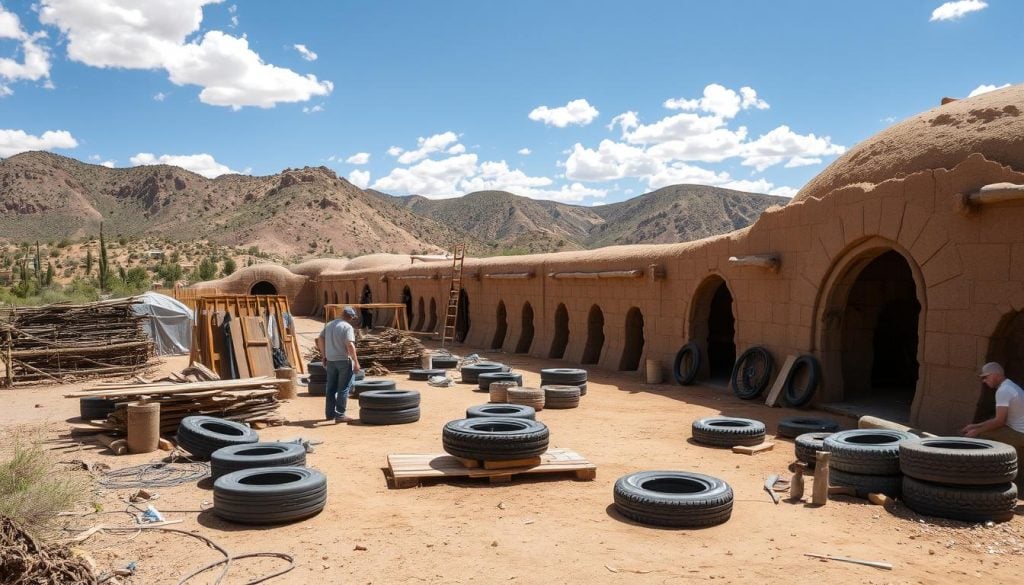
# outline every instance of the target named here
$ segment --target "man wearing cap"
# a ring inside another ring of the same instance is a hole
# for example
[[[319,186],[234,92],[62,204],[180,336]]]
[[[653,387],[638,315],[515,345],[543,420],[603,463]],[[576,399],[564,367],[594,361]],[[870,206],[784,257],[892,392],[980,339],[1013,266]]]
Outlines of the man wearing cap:
[[[1005,376],[1003,367],[994,361],[983,366],[979,375],[985,385],[996,390],[995,395],[995,416],[985,421],[967,425],[960,430],[965,436],[982,438],[1001,442],[1015,446],[1019,455],[1024,447],[1024,390]]]
[[[326,373],[326,420],[338,423],[347,423],[356,420],[346,415],[347,402],[352,386],[354,375],[361,370],[355,348],[355,333],[353,325],[357,320],[357,313],[351,306],[344,306],[341,317],[327,323],[316,340],[316,346],[320,352]]]

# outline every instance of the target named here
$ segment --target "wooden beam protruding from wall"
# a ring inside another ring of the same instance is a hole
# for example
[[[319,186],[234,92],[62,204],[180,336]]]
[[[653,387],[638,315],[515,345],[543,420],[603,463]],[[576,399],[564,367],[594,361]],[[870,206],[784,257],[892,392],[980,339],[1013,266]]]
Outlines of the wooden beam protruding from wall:
[[[728,259],[729,263],[734,266],[749,266],[761,268],[772,272],[776,272],[780,269],[781,261],[778,255],[774,254],[761,254],[757,255],[733,256]]]
[[[548,274],[549,277],[555,279],[630,279],[641,278],[644,274],[644,270],[620,270],[616,271],[584,272],[553,272]]]
[[[1024,200],[1024,185],[1005,182],[986,185],[973,192],[960,194],[958,204],[959,210],[963,213],[967,214],[978,211],[981,206],[999,203]]]

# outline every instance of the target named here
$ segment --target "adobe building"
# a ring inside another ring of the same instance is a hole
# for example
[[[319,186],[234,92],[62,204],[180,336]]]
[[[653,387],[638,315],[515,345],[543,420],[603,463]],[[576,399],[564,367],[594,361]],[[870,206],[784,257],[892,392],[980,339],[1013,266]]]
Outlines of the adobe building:
[[[638,371],[648,358],[669,365],[682,345],[692,341],[702,349],[701,380],[725,382],[738,355],[753,345],[768,348],[778,367],[788,355],[813,354],[823,370],[814,404],[879,411],[937,433],[953,433],[991,405],[991,393],[983,393],[976,371],[986,360],[1002,361],[1011,379],[1024,380],[1024,103],[1024,86],[1019,85],[942,105],[893,126],[853,148],[806,185],[788,205],[769,209],[750,227],[725,235],[681,244],[618,246],[590,251],[465,260],[456,338],[468,349],[499,350],[624,371]],[[299,273],[263,265],[245,269],[212,285],[226,292],[255,292],[258,282],[271,282],[276,292],[290,295],[296,313],[315,313],[327,302],[406,302],[415,331],[436,331],[443,321],[452,261],[413,262],[409,256],[375,255]]]

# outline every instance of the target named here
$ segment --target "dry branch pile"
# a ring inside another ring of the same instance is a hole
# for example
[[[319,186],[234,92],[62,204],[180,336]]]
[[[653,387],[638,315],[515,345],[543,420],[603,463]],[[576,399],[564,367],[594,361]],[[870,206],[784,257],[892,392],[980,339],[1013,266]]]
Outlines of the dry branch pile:
[[[95,585],[98,581],[87,561],[72,554],[68,548],[40,543],[8,518],[0,516],[0,578],[4,584],[29,585]]]
[[[152,343],[143,328],[144,316],[135,315],[130,308],[136,299],[128,298],[78,305],[60,304],[37,307],[21,307],[0,309],[0,359],[7,365],[0,384],[9,386],[20,383],[65,382],[91,377],[137,373],[145,369],[152,354]]]
[[[401,371],[420,367],[424,348],[421,342],[415,337],[401,330],[392,328],[375,328],[372,333],[358,333],[356,344],[357,354],[361,365],[365,368],[371,364],[383,368],[386,373],[382,374],[367,372],[368,375],[385,375],[390,371]],[[304,356],[309,361],[321,361],[321,355],[315,346],[308,350]]]

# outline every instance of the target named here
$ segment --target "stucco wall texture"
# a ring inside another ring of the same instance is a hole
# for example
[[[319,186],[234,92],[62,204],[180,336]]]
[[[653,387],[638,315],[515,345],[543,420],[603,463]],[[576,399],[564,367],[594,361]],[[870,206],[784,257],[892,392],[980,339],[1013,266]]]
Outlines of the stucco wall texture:
[[[900,123],[858,145],[811,181],[789,205],[768,209],[753,226],[726,235],[682,244],[611,247],[593,251],[465,260],[462,286],[468,299],[467,347],[527,352],[540,358],[559,354],[564,337],[555,328],[568,314],[568,335],[563,360],[581,364],[600,317],[604,340],[596,363],[609,369],[642,369],[646,360],[661,360],[667,372],[679,347],[692,340],[708,352],[709,307],[723,282],[730,294],[736,356],[754,344],[769,349],[778,367],[788,355],[814,354],[823,366],[816,403],[839,402],[866,394],[874,361],[910,363],[911,424],[939,433],[952,433],[974,417],[981,391],[976,370],[988,359],[1003,360],[1011,377],[1024,375],[1024,364],[1016,347],[1018,315],[1024,308],[1024,199],[971,207],[963,206],[964,196],[994,182],[1024,185],[1024,86],[1015,86],[932,109]],[[375,302],[400,302],[406,286],[412,298],[412,328],[438,330],[443,324],[452,262],[399,262],[391,255],[385,263],[360,262],[357,269],[334,269],[309,277],[252,267],[211,285],[227,292],[244,292],[259,279],[269,280],[290,296],[296,313],[316,312],[324,301],[357,302],[368,286]],[[777,270],[731,262],[729,258],[772,254],[780,262]],[[876,349],[892,335],[903,336],[894,357]],[[886,313],[887,304],[905,311]]]

